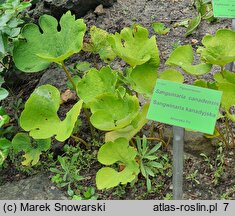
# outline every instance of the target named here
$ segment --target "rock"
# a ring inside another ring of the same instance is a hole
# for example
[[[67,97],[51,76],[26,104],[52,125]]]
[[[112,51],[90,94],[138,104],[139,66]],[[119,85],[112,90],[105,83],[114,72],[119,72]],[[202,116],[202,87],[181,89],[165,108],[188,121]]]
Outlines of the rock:
[[[95,14],[100,15],[104,14],[105,12],[102,4],[98,6],[97,6],[94,12]]]
[[[186,131],[185,134],[185,151],[193,155],[200,157],[200,154],[203,153],[207,155],[211,155],[214,149],[214,148],[212,143],[213,139],[209,139],[205,138],[203,133],[197,132]]]
[[[58,19],[65,13],[69,10],[79,18],[83,16],[90,10],[94,10],[97,6],[101,4],[105,7],[109,7],[113,5],[117,0],[44,0],[37,3],[35,8],[33,10],[33,15],[36,19],[43,14],[48,14],[53,16],[57,18]]]
[[[44,174],[40,174],[35,176],[20,180],[21,181],[11,182],[7,183],[0,187],[0,200],[66,200],[68,199],[63,192],[56,188],[53,184],[49,179],[48,175]]]
[[[192,155],[196,156],[201,157],[200,154],[203,153],[207,155],[209,155],[213,152],[214,148],[213,145],[213,141],[215,141],[215,139],[209,139],[205,138],[203,133],[198,132],[188,131],[186,129],[185,133],[184,142],[184,151]],[[168,136],[172,136],[172,129],[171,127],[167,127],[165,128],[164,129],[164,134],[165,140],[168,140]],[[171,142],[172,144],[172,140],[171,138]]]
[[[67,77],[65,73],[62,68],[57,67],[52,68],[46,69],[39,82],[37,86],[38,87],[42,85],[49,84],[54,86],[60,90],[61,91],[65,91],[67,88],[66,84],[67,80]]]
[[[26,84],[30,84],[29,83],[33,86],[35,86],[35,84],[37,84],[38,79],[43,75],[40,73],[25,73],[21,71],[14,67],[12,67],[4,73],[4,77],[6,86],[7,86],[14,89],[22,88],[22,85]]]

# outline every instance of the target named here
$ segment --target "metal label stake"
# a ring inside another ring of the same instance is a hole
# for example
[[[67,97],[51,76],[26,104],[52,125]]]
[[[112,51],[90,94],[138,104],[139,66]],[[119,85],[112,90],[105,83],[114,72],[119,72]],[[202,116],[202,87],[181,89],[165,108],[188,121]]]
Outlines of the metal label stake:
[[[173,126],[173,199],[176,200],[182,200],[183,198],[183,174],[184,152],[184,137],[185,129],[177,126]]]
[[[225,67],[226,70],[232,71],[233,69],[234,62],[230,62],[232,63],[227,64]],[[235,19],[232,19],[232,30],[235,31]]]

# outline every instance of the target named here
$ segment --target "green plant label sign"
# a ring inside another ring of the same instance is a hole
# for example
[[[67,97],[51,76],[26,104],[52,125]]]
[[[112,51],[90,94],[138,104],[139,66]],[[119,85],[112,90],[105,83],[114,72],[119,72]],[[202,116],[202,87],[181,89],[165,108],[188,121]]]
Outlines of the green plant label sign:
[[[218,17],[235,18],[235,0],[213,0],[213,8],[214,16],[217,17]]]
[[[219,108],[222,95],[222,92],[218,91],[194,86],[172,82],[165,80],[158,79],[155,87],[150,106],[147,116],[148,119],[168,124],[190,129],[195,130],[209,134],[213,134],[215,125],[219,112]]]

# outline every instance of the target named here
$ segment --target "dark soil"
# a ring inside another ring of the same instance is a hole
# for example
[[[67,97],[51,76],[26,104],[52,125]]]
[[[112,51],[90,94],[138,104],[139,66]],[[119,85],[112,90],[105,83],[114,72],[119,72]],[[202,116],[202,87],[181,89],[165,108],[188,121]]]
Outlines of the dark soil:
[[[161,36],[157,35],[157,41],[161,56],[161,61],[160,72],[165,69],[164,64],[175,44],[192,44],[194,48],[200,45],[200,41],[205,34],[213,34],[220,28],[226,28],[230,27],[231,20],[227,19],[220,19],[213,23],[203,21],[195,32],[189,37],[183,36],[186,31],[184,27],[174,27],[176,23],[188,18],[192,18],[197,12],[189,0],[119,0],[111,8],[104,8],[104,14],[98,15],[91,11],[84,16],[88,28],[94,25],[111,33],[118,32],[125,27],[130,26],[134,23],[139,23],[149,29],[150,35],[154,34],[151,25],[154,22],[162,22],[171,29],[168,35]],[[198,154],[195,156],[195,149],[190,150],[185,154],[184,175],[184,199],[235,199],[235,149],[224,148],[223,152],[219,154],[217,145],[219,140],[214,139],[210,144],[210,151],[197,150]],[[167,154],[169,158],[168,166],[164,173],[159,174],[152,179],[152,192],[147,192],[145,180],[142,176],[139,176],[139,181],[134,185],[119,186],[111,190],[103,191],[97,191],[100,199],[160,199],[169,198],[172,191],[172,178],[171,171],[172,157],[171,144],[167,148],[161,149],[162,153]],[[13,118],[11,123],[14,127],[15,131],[19,130],[17,122],[24,105],[22,105],[13,110],[12,105],[21,98],[24,103],[36,86],[40,83],[43,73],[31,74],[33,75],[16,72],[8,72],[10,83],[7,83],[11,93],[9,97],[3,102],[3,106],[6,107],[8,112]],[[7,182],[15,182],[25,178],[31,175],[37,175],[44,172],[42,168],[32,170],[16,169],[13,164],[9,164],[7,169],[0,170],[0,195],[2,189]],[[95,174],[101,166],[98,162],[80,173],[88,179],[81,182],[84,186],[95,186]],[[73,56],[69,64],[85,60],[91,62],[96,58],[96,62],[101,68],[102,64],[98,58],[92,55],[85,55],[83,53]],[[86,122],[82,127],[78,135],[87,141],[92,142],[89,126]],[[61,148],[64,144],[54,142],[53,152],[57,155],[62,154]],[[218,171],[218,163],[222,161],[218,159],[218,154],[222,157],[224,161],[221,172],[218,177],[218,183],[215,176]],[[60,112],[62,117],[70,107],[72,103],[64,104]],[[118,60],[111,64],[115,68],[122,68],[126,64]],[[200,154],[205,152],[210,160],[210,165]],[[103,134],[96,136],[97,143],[103,142]],[[194,79],[186,75],[185,83],[192,83]],[[59,87],[62,91],[66,89],[65,82],[61,82]],[[96,154],[98,149],[98,145],[92,147],[92,151]],[[189,139],[185,145],[194,144],[193,139]],[[5,194],[0,199],[13,199]],[[204,75],[207,80],[211,80],[211,75]],[[199,141],[201,146],[205,141],[204,137]],[[72,145],[76,145],[72,139],[67,141]],[[53,65],[49,70],[55,70],[59,69]],[[143,131],[145,134],[149,126],[148,124]],[[156,125],[156,136],[158,136],[158,129]],[[54,78],[58,84],[60,79]],[[82,112],[82,118],[86,117]],[[196,172],[195,177],[191,176]],[[48,177],[52,175],[49,172]],[[234,124],[230,126],[234,128]]]

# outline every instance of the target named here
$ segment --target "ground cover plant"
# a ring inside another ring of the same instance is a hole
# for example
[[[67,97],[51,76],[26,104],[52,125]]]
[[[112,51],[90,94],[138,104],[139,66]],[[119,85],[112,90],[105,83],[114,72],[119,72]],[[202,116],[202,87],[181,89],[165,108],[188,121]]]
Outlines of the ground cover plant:
[[[2,86],[5,82],[4,77],[4,73],[11,67],[12,63],[12,59],[11,59],[13,47],[14,42],[18,40],[20,36],[20,32],[22,25],[24,22],[20,14],[23,11],[32,4],[29,2],[23,2],[16,0],[9,0],[1,3],[0,8],[0,21],[1,19],[0,26],[0,66],[1,64],[0,71],[0,101],[4,100],[9,94],[8,90]],[[8,133],[6,132],[12,129],[10,128],[3,130],[2,127],[10,122],[10,118],[3,106],[0,106],[0,113],[1,117],[0,120],[1,136],[0,134],[1,143],[0,166],[7,156],[9,151],[9,144],[8,140],[3,135]]]
[[[214,22],[216,19],[213,15],[212,0],[194,0],[193,3],[193,4],[197,11],[197,16],[191,19],[185,21],[187,29],[185,35],[186,36],[188,36],[194,32],[195,30],[200,24],[202,20],[206,20],[209,22]],[[181,23],[184,24],[184,23],[185,22]]]
[[[10,67],[10,60],[7,56],[12,55],[13,43],[19,39],[20,35],[21,28],[24,21],[22,18],[20,13],[30,6],[31,6],[31,2],[23,2],[19,0],[8,0],[5,2],[0,4],[0,16],[1,20],[0,27],[0,62],[3,67],[1,71]]]
[[[125,27],[119,32],[112,34],[94,26],[89,29],[89,41],[84,42],[84,37],[87,29],[86,25],[82,19],[77,19],[69,11],[61,17],[59,23],[53,16],[45,15],[40,17],[38,24],[26,23],[21,32],[21,39],[14,44],[13,59],[16,67],[26,73],[37,73],[47,68],[53,63],[63,69],[68,79],[68,86],[70,90],[76,92],[77,100],[72,106],[63,119],[57,114],[62,104],[60,91],[55,87],[48,84],[37,87],[29,97],[19,117],[19,132],[11,138],[3,134],[0,141],[0,165],[4,166],[4,161],[10,157],[11,152],[23,154],[22,166],[36,166],[40,161],[40,157],[51,149],[54,141],[65,142],[69,139],[83,145],[84,151],[90,151],[95,145],[93,141],[79,137],[79,124],[86,121],[90,126],[90,134],[94,139],[101,134],[105,137],[99,140],[97,158],[101,164],[96,174],[96,186],[98,190],[102,190],[117,187],[121,184],[138,184],[138,179],[145,178],[148,191],[152,189],[151,177],[168,172],[169,160],[157,154],[161,146],[167,148],[168,142],[161,137],[153,137],[151,128],[148,137],[142,136],[142,128],[149,122],[146,118],[150,99],[157,79],[165,79],[176,82],[184,82],[184,73],[197,77],[193,85],[223,91],[223,95],[218,122],[225,121],[225,127],[216,125],[213,137],[217,137],[226,148],[235,148],[234,133],[231,126],[234,121],[234,107],[235,77],[234,73],[225,69],[225,65],[235,60],[235,51],[231,45],[235,45],[235,33],[228,29],[221,29],[214,35],[206,35],[202,40],[202,46],[197,49],[202,62],[194,65],[194,55],[192,46],[188,44],[175,48],[165,63],[165,69],[161,74],[158,70],[160,63],[160,53],[157,45],[156,36],[149,36],[148,30],[143,26],[136,24],[131,27]],[[78,188],[79,182],[85,178],[79,174],[78,159],[73,155],[57,156],[62,170],[52,166],[51,171],[57,174],[51,179],[61,187],[66,187],[68,193],[73,199],[90,198],[97,198],[93,188],[78,192],[73,188]],[[72,71],[67,67],[66,62],[75,54],[80,52],[88,52],[98,55],[103,62],[103,67],[91,67],[86,65],[85,69]],[[127,65],[122,71],[112,68],[112,61],[116,58],[123,60]],[[203,79],[203,75],[209,73],[214,66],[219,66],[213,80],[209,82]],[[2,127],[9,122],[9,118],[3,111],[1,117],[7,119],[2,123]],[[149,148],[148,143],[152,140],[157,142],[157,146]],[[85,113],[86,118],[81,118],[81,113]],[[215,183],[220,178],[215,177]],[[219,166],[223,164],[220,159]],[[215,175],[221,175],[220,171]]]

